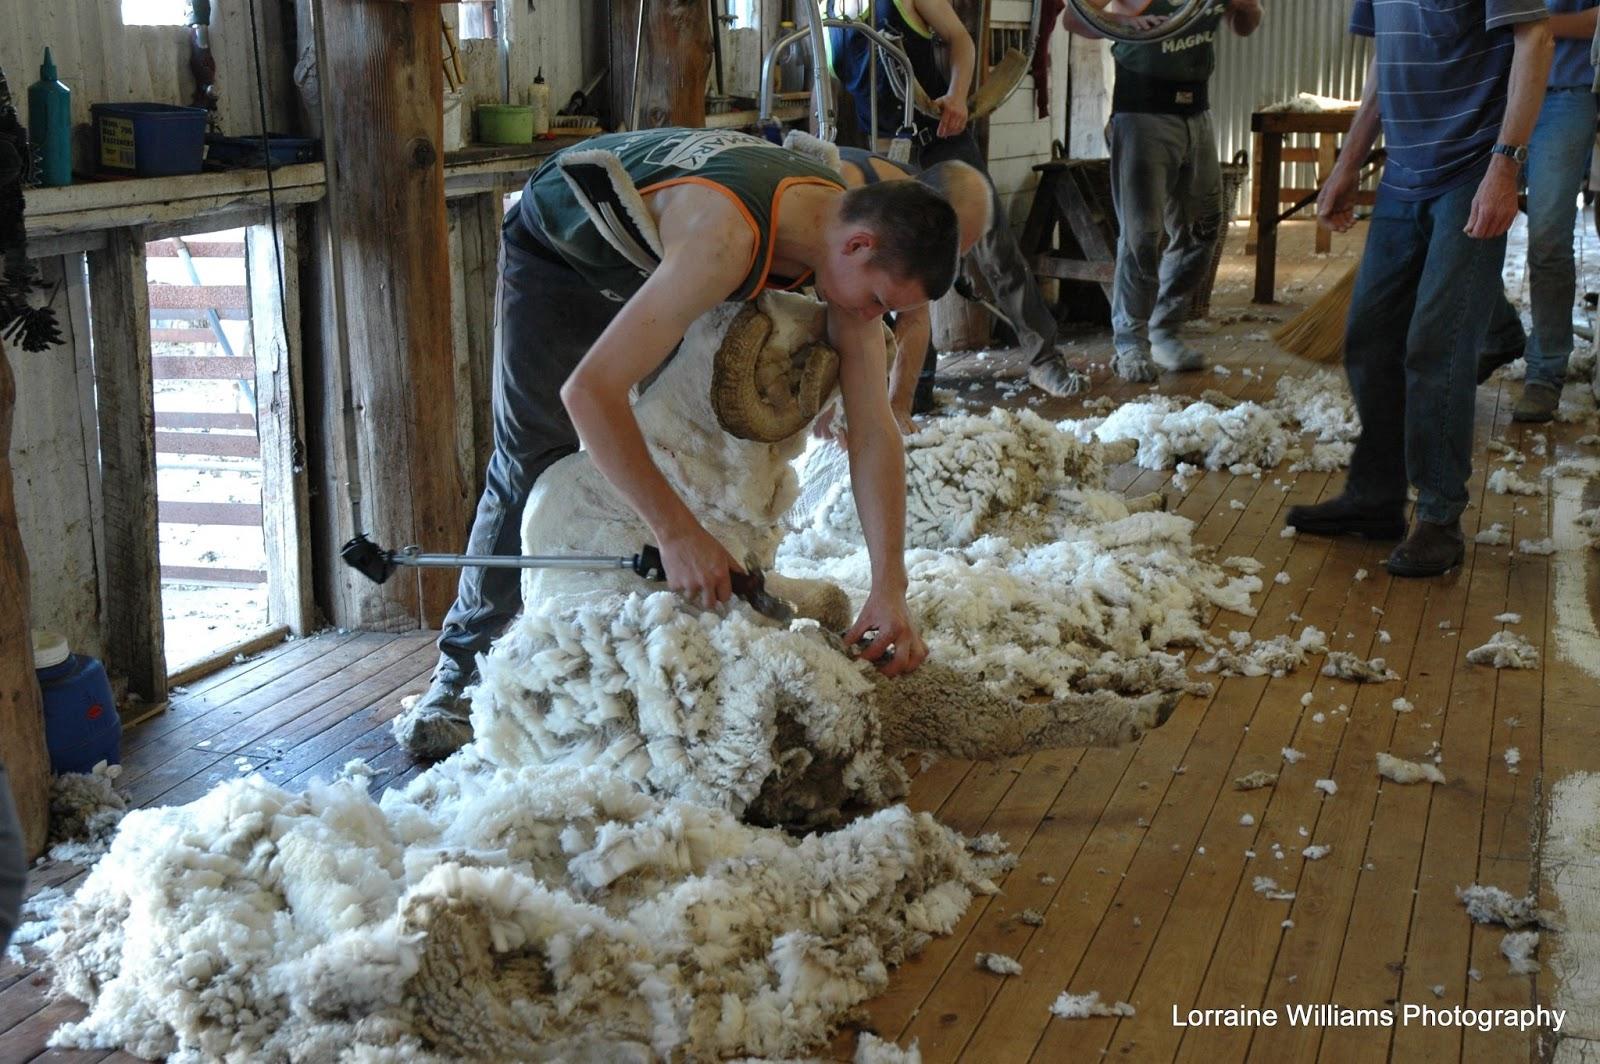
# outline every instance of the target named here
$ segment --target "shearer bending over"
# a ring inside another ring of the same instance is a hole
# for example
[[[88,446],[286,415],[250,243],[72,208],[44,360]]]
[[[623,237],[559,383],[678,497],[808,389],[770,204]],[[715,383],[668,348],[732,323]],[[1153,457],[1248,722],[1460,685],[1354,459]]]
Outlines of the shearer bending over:
[[[873,587],[845,641],[877,633],[863,654],[891,675],[915,669],[927,652],[906,608],[903,551],[905,491],[903,446],[888,400],[881,316],[919,307],[949,290],[957,265],[957,218],[949,202],[924,184],[899,180],[846,191],[837,171],[756,137],[726,131],[666,128],[598,137],[553,155],[531,178],[503,224],[493,388],[495,446],[467,548],[473,554],[518,554],[520,516],[534,482],[550,464],[582,447],[655,536],[672,589],[708,607],[727,601],[738,562],[703,527],[653,463],[630,406],[630,392],[667,359],[694,320],[721,301],[753,299],[761,290],[811,283],[828,306],[828,339],[840,356],[839,381],[848,421],[851,472],[872,562]],[[443,757],[472,738],[464,690],[476,677],[476,659],[522,607],[517,570],[466,568],[439,640],[441,655],[428,692],[396,725],[406,747],[417,757]]]

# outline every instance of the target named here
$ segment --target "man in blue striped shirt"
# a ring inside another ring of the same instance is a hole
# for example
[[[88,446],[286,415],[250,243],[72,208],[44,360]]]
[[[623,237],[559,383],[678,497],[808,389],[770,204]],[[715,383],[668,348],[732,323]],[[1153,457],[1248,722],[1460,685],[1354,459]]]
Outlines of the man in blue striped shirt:
[[[1555,49],[1544,102],[1529,145],[1527,209],[1528,221],[1527,264],[1533,326],[1532,336],[1527,336],[1516,309],[1506,298],[1498,301],[1477,376],[1481,384],[1499,366],[1521,356],[1527,360],[1525,383],[1512,412],[1513,421],[1549,422],[1557,409],[1573,344],[1572,316],[1577,288],[1573,244],[1578,194],[1588,170],[1596,132],[1595,70],[1589,55],[1600,0],[1547,0]]]
[[[1340,232],[1352,227],[1359,171],[1382,126],[1388,156],[1352,298],[1345,347],[1346,368],[1362,425],[1343,494],[1323,504],[1291,508],[1287,523],[1305,533],[1398,538],[1406,534],[1407,481],[1417,488],[1416,523],[1387,560],[1391,574],[1417,577],[1439,575],[1460,564],[1465,554],[1460,518],[1467,506],[1477,357],[1500,286],[1506,232],[1515,216],[1521,168],[1544,94],[1553,46],[1544,0],[1354,0],[1351,33],[1376,37],[1376,50],[1359,107],[1335,167],[1318,197],[1319,222]]]

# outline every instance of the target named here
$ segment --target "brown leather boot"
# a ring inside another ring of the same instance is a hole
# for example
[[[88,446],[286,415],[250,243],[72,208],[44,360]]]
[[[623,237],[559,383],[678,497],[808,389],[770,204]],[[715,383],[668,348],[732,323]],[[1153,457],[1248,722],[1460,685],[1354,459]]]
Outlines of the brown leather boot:
[[[1393,550],[1386,563],[1387,570],[1393,575],[1403,577],[1431,577],[1441,575],[1460,565],[1464,558],[1464,539],[1459,520],[1446,525],[1433,523],[1418,519],[1407,538]]]
[[[1546,423],[1552,420],[1559,405],[1562,391],[1555,386],[1541,381],[1527,381],[1513,409],[1512,420],[1518,422]]]

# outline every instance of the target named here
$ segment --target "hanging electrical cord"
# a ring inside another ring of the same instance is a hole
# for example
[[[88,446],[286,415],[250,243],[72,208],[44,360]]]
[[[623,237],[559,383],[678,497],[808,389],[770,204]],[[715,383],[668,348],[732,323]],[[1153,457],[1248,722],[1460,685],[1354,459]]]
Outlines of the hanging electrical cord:
[[[269,223],[278,288],[278,312],[285,348],[293,342],[287,312],[287,289],[282,257],[280,221],[276,202],[267,106],[270,81],[261,57],[260,32],[255,0],[249,0],[248,8],[259,118],[261,125],[261,140],[268,195]],[[299,414],[291,386],[286,406],[288,411],[288,427],[291,443],[291,465],[295,474],[303,471],[305,464],[305,446],[299,427]],[[260,420],[258,411],[258,433]]]

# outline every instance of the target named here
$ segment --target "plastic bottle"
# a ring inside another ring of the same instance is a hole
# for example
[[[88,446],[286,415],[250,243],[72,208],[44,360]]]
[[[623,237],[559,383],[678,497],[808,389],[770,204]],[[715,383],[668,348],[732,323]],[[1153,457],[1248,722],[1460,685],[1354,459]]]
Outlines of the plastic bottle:
[[[538,71],[529,91],[529,103],[532,109],[533,121],[533,136],[537,138],[548,134],[550,127],[550,88],[543,78],[541,66]]]
[[[29,88],[29,133],[40,161],[39,176],[41,184],[53,187],[71,185],[72,175],[71,90],[59,81],[50,49],[46,47],[40,71],[40,80]]]
[[[42,629],[32,630],[36,672],[42,694],[47,746],[53,774],[89,772],[97,762],[120,763],[121,721],[103,665],[92,656],[72,654],[64,636]]]

